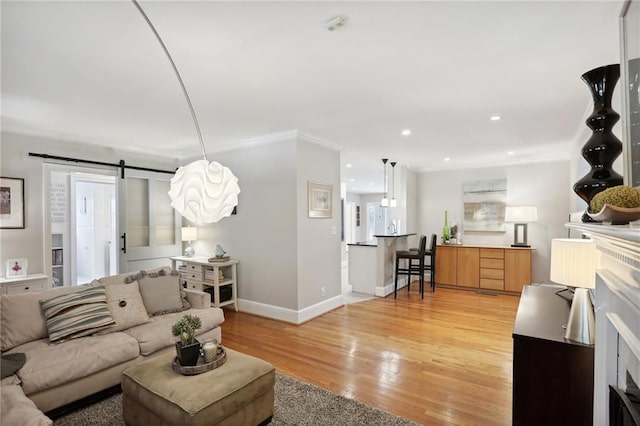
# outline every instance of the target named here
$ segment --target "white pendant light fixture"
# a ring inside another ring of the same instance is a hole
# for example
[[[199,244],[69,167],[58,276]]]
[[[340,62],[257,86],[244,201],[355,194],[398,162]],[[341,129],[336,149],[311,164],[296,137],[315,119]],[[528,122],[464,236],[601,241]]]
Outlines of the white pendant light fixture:
[[[387,197],[387,189],[386,180],[387,182],[386,173],[386,164],[388,160],[387,158],[382,158],[384,174],[383,187],[384,195],[381,201],[381,206],[384,207],[388,207],[389,205],[389,200]]]
[[[391,207],[397,207],[397,202],[395,198],[395,167],[397,163],[398,162],[389,162],[392,167],[392,198],[389,205]]]
[[[214,223],[225,217],[230,216],[234,208],[238,203],[238,195],[240,191],[237,178],[229,169],[214,161],[208,162],[199,125],[188,93],[176,66],[166,46],[150,20],[136,0],[131,0],[145,20],[159,42],[173,69],[183,92],[195,126],[202,151],[203,159],[194,161],[187,165],[179,168],[171,181],[170,190],[168,194],[171,199],[171,206],[188,220],[197,224]]]

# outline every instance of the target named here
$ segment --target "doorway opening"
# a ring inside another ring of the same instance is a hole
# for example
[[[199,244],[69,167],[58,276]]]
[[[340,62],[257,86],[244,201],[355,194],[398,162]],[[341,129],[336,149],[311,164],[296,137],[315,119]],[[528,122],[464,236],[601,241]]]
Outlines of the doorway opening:
[[[72,247],[72,264],[71,275],[72,285],[90,282],[96,278],[117,274],[117,254],[116,189],[115,177],[89,174],[71,175],[71,238],[75,242]]]

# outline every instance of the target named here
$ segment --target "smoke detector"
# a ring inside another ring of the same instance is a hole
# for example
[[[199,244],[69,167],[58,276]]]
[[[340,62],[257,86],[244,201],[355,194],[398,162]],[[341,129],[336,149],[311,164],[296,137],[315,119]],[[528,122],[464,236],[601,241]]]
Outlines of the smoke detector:
[[[324,25],[329,31],[333,31],[343,26],[344,26],[347,21],[348,18],[344,15],[338,14],[340,15],[336,15],[329,18],[324,21]]]

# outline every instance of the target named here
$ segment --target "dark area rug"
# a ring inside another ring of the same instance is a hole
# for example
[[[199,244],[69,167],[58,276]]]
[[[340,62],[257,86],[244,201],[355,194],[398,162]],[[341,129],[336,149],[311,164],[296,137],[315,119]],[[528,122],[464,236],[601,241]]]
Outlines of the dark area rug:
[[[341,396],[313,385],[280,373],[276,373],[275,398],[275,411],[271,426],[296,425],[365,425],[408,426],[417,424],[408,420]],[[80,425],[105,426],[125,426],[122,416],[122,394],[117,394],[94,404],[57,418],[54,422],[54,426],[76,426]]]

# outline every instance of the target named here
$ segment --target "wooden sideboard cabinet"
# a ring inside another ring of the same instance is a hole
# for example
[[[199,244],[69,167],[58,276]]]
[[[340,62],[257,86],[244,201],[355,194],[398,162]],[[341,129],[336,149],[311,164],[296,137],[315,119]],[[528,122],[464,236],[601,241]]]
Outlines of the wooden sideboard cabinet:
[[[520,293],[523,286],[531,283],[531,258],[533,248],[488,247],[455,245],[438,245],[436,255],[436,282],[440,285],[472,289],[483,289],[491,291],[514,293]]]
[[[578,425],[592,426],[593,422],[594,373],[594,347],[564,340],[565,329],[563,327],[567,322],[570,309],[568,302],[556,294],[557,287],[537,285],[527,285],[523,289],[513,331],[513,379],[512,424],[518,426],[561,425],[565,426]]]

